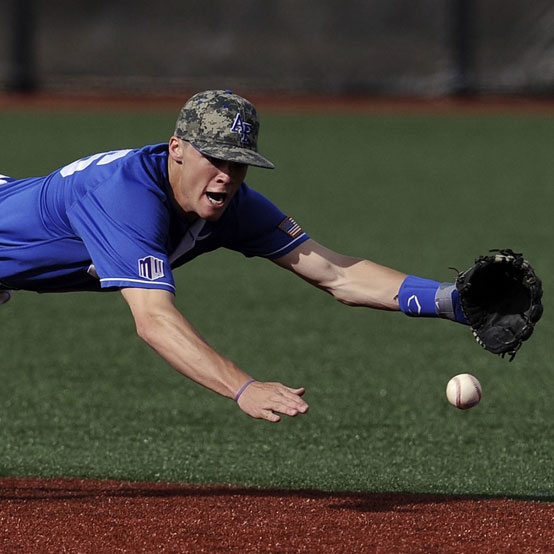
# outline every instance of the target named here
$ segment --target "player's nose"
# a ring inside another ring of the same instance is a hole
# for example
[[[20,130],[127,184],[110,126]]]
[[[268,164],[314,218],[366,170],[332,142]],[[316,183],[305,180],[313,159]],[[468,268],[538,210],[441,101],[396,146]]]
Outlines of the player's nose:
[[[231,176],[231,167],[230,162],[226,161],[222,161],[218,166],[218,170],[219,170],[217,178],[222,181],[226,181],[230,180]]]
[[[245,172],[245,168],[244,164],[240,164],[235,162],[229,161],[222,161],[220,165],[218,165],[219,173],[217,178],[219,183],[227,183],[235,181],[242,181],[244,177],[242,176]]]
[[[218,182],[225,182],[223,183],[230,181],[230,175],[224,171],[220,171],[217,176],[216,178]]]

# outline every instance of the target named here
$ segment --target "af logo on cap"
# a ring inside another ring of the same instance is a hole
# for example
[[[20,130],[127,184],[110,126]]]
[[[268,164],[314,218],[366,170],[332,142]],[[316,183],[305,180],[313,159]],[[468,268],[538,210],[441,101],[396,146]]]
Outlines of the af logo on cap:
[[[270,169],[274,169],[274,164],[258,153],[257,144],[259,129],[259,122],[255,108],[249,101],[228,91],[218,90],[209,90],[196,94],[187,101],[180,111],[175,128],[175,136],[189,142],[200,152],[206,156],[228,161]]]
[[[232,126],[230,130],[233,133],[241,133],[241,143],[249,143],[249,136],[252,131],[252,124],[247,122],[243,121],[241,114],[237,113]]]

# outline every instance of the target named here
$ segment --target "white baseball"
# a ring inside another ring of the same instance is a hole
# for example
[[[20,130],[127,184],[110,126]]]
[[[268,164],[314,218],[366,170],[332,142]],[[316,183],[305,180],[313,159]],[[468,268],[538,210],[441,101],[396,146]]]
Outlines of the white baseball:
[[[448,383],[446,389],[446,395],[449,402],[454,406],[463,410],[471,408],[479,404],[482,396],[482,388],[477,378],[470,374],[466,373],[457,375],[451,378]]]

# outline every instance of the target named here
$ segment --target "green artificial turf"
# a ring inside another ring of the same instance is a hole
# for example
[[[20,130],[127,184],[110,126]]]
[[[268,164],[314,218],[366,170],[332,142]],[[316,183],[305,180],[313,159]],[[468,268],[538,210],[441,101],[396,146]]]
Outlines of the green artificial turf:
[[[278,165],[274,172],[252,169],[247,180],[297,220],[313,238],[341,252],[363,256],[410,273],[439,280],[453,280],[453,267],[464,269],[489,248],[511,247],[524,252],[545,282],[545,314],[534,335],[511,364],[482,350],[465,327],[441,320],[407,318],[403,314],[348,308],[268,262],[221,251],[202,257],[177,271],[178,305],[211,344],[257,378],[306,387],[310,413],[275,425],[248,418],[230,402],[178,376],[136,337],[129,310],[118,293],[41,295],[19,291],[8,305],[1,307],[0,475],[88,477],[343,490],[436,492],[554,499],[554,418],[552,353],[552,207],[554,203],[553,118],[516,115],[447,116],[322,114],[308,115],[262,114],[261,151]],[[0,113],[2,158],[0,172],[17,176],[40,175],[86,154],[166,140],[172,129],[174,113]],[[483,400],[479,406],[463,413],[446,403],[445,386],[451,375],[471,371],[483,384]]]

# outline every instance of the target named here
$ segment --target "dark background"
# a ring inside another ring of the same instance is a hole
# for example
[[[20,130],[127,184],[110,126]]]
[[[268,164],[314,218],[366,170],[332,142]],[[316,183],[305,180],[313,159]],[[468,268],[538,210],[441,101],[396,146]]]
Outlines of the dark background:
[[[452,94],[552,95],[554,91],[554,5],[551,0],[303,0],[208,0],[141,2],[134,0],[41,0],[0,0],[0,89],[22,91],[107,91],[133,94],[162,93],[225,87],[241,91],[434,97]]]

